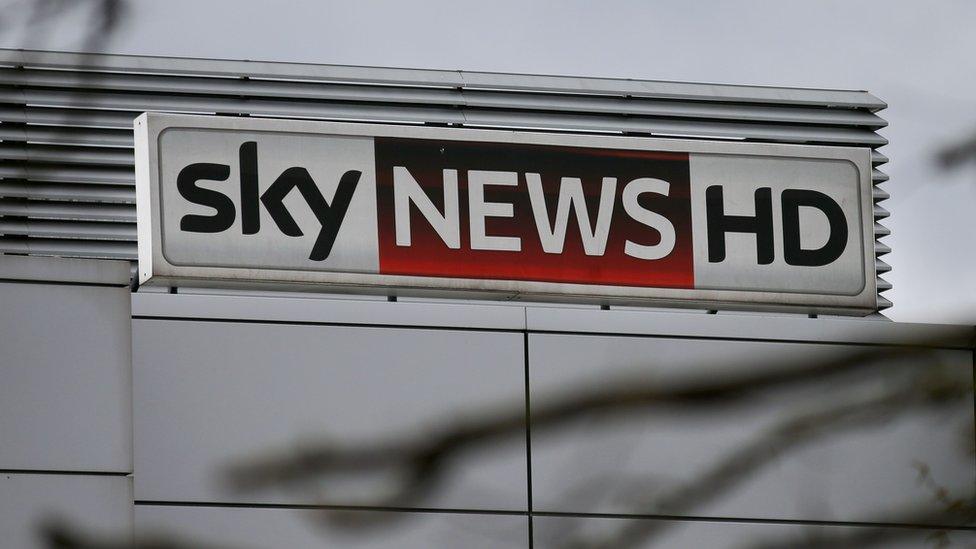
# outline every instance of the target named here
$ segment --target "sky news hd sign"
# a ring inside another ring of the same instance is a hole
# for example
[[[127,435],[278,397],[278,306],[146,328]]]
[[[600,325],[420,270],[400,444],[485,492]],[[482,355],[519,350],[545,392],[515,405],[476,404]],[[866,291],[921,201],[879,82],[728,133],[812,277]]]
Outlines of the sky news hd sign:
[[[140,283],[145,284],[363,291],[402,295],[471,296],[519,299],[862,314],[876,310],[870,153],[868,149],[381,125],[154,114],[148,113],[135,121]]]

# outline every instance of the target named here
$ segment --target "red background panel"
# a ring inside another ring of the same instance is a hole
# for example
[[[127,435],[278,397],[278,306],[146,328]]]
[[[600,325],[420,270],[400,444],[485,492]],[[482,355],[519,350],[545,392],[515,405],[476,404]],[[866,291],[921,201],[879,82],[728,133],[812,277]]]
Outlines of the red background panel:
[[[688,154],[682,153],[510,144],[389,138],[376,138],[376,160],[380,270],[382,274],[516,280],[652,287],[690,288],[694,287]],[[575,208],[571,209],[563,253],[553,255],[542,250],[525,182],[525,172],[541,174],[551,228],[555,213],[561,177],[581,177],[591,224],[595,228],[603,177],[617,177],[617,188],[608,243],[604,256],[587,256],[584,252]],[[393,166],[405,166],[438,209],[443,212],[443,169],[458,169],[462,248],[455,250],[448,248],[414,205],[410,207],[412,246],[398,247],[395,240]],[[467,170],[511,171],[519,173],[518,187],[485,186],[485,201],[514,204],[514,218],[486,218],[486,235],[520,237],[520,252],[471,250],[468,211]],[[624,210],[620,197],[627,182],[644,177],[661,179],[670,183],[669,197],[648,193],[640,195],[639,204],[670,219],[676,229],[675,249],[665,258],[649,261],[627,256],[624,252],[625,240],[648,246],[660,242],[659,232],[630,218]]]

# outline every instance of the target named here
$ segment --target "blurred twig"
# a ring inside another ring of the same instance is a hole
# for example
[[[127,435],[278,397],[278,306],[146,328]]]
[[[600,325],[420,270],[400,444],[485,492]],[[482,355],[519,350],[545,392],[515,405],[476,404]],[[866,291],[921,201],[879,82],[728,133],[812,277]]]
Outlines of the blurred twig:
[[[132,541],[97,537],[85,533],[59,520],[46,522],[40,529],[40,536],[47,549],[227,549],[202,544],[195,542],[186,542],[161,536],[152,538],[143,539],[137,542]]]
[[[967,162],[976,160],[976,134],[973,135],[967,139],[944,148],[938,153],[937,158],[938,163],[945,169],[955,168]]]
[[[976,518],[976,494],[971,494],[959,501],[965,502],[956,508],[936,510],[924,508],[909,509],[901,512],[887,515],[885,519],[886,524],[849,526],[842,528],[823,528],[815,538],[803,539],[795,536],[764,540],[758,543],[749,545],[747,549],[782,549],[788,547],[792,549],[858,549],[872,547],[882,547],[894,542],[923,537],[934,538],[945,538],[949,531],[938,527],[925,527],[919,525],[930,524],[971,524]],[[948,547],[948,538],[937,547]]]
[[[969,387],[962,386],[954,379],[937,375],[906,379],[898,388],[882,391],[867,398],[856,398],[844,403],[833,403],[813,412],[802,414],[782,422],[751,442],[736,449],[717,464],[693,481],[661,495],[653,495],[632,506],[634,514],[684,515],[723,495],[790,450],[844,430],[862,428],[875,423],[891,421],[896,416],[926,407],[943,406],[969,394]],[[639,547],[650,542],[670,526],[670,522],[635,519],[627,522],[612,536],[604,536],[599,540],[571,539],[558,545],[566,549]],[[960,519],[958,509],[953,513],[937,513],[932,517],[915,514],[907,518],[909,522],[934,518],[949,518]]]
[[[119,28],[128,12],[127,0],[28,0],[20,3],[26,16],[20,30],[10,27],[4,30],[19,30],[23,36],[23,42],[29,47],[44,47],[45,39],[52,34],[54,25],[67,14],[74,12],[84,12],[87,16],[84,22],[84,33],[77,49],[83,52],[98,52],[103,50],[105,45]],[[14,13],[18,8],[12,5],[10,13]]]

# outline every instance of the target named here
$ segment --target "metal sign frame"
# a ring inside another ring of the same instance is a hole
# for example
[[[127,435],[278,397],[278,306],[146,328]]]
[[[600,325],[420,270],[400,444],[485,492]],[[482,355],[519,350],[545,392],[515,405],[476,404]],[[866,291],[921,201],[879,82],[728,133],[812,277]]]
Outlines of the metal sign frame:
[[[472,297],[505,300],[556,301],[561,302],[798,312],[829,314],[864,315],[877,311],[870,148],[820,146],[571,134],[433,127],[144,113],[135,120],[136,188],[139,267],[139,283],[148,285],[266,289],[450,297]],[[162,133],[172,128],[201,128],[237,131],[400,138],[676,152],[747,155],[770,157],[847,160],[857,168],[859,184],[858,195],[864,285],[856,295],[841,295],[759,291],[662,288],[526,281],[394,275],[259,268],[173,265],[162,253],[159,140]]]

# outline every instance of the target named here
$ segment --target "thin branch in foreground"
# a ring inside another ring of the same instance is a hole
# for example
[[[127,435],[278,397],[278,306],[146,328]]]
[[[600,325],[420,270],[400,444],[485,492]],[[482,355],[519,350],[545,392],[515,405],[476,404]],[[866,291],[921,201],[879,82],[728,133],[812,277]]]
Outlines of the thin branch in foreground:
[[[710,470],[697,477],[695,481],[663,495],[651,497],[633,507],[633,514],[657,514],[678,515],[685,514],[725,494],[770,463],[793,449],[845,430],[862,428],[875,423],[889,421],[900,415],[926,407],[945,406],[969,394],[969,389],[952,380],[921,379],[907,381],[904,387],[865,399],[860,399],[840,405],[835,404],[782,422],[749,444],[737,449]],[[562,542],[559,546],[568,549],[612,548],[617,549],[643,546],[664,532],[672,523],[660,521],[635,519],[626,521],[615,535],[598,540],[579,538]],[[950,512],[945,514],[939,514],[939,518],[961,520],[967,518]],[[914,516],[915,520],[928,517]]]
[[[129,540],[94,537],[60,520],[49,520],[40,527],[39,535],[46,549],[231,549],[229,548],[202,544],[194,542],[179,541],[174,538],[159,536],[145,539],[135,542]]]
[[[946,524],[972,524],[976,519],[976,493],[971,493],[964,498],[965,505],[954,509],[935,510],[918,508],[905,510],[886,517],[890,525],[853,526],[829,528],[825,527],[815,538],[784,537],[776,539],[764,540],[748,546],[748,549],[780,549],[787,547],[794,549],[859,549],[873,547],[883,547],[890,543],[923,537],[932,538],[941,544],[937,547],[946,547],[953,530],[948,528],[902,525]],[[972,533],[972,528],[958,531]]]

